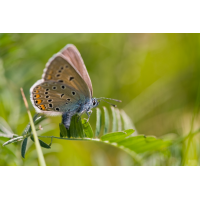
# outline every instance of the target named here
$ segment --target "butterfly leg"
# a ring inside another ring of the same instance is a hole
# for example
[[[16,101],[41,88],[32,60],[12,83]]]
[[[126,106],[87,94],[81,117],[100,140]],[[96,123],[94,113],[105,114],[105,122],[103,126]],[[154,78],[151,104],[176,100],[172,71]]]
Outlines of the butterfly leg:
[[[86,110],[81,111],[78,118],[78,122],[81,118],[81,116],[88,110],[84,109]]]
[[[73,117],[67,113],[64,113],[62,116],[62,122],[67,130],[68,129],[69,129],[71,121],[71,117]]]
[[[86,113],[88,117],[87,122],[88,122],[90,117],[92,113],[92,110],[88,110],[90,111],[86,111]]]

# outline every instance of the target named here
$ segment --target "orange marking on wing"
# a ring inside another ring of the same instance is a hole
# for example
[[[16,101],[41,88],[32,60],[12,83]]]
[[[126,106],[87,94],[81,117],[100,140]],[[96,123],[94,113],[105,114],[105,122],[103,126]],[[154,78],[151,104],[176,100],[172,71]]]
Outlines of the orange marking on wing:
[[[45,105],[40,105],[40,107],[42,110],[46,110],[46,109]]]
[[[48,74],[47,79],[52,79],[52,77],[53,76],[49,75]]]
[[[39,98],[40,96],[41,95],[37,94],[36,93],[35,98]]]
[[[34,93],[39,93],[39,90],[35,90]]]
[[[49,74],[52,74],[53,72],[53,70],[49,70]]]
[[[37,104],[39,104],[43,101],[39,99],[38,101],[37,99]]]
[[[41,89],[41,86],[38,86],[35,88],[40,89]]]

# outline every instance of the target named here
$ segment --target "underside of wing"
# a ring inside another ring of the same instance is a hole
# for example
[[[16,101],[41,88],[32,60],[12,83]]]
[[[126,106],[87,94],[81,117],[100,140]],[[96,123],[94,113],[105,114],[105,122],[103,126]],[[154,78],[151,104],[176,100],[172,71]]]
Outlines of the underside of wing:
[[[67,46],[61,50],[61,52],[73,65],[78,71],[84,80],[87,84],[90,90],[91,96],[93,95],[93,92],[91,80],[87,71],[86,67],[82,58],[81,55],[78,50],[74,45],[70,44],[67,44],[69,45],[65,45]]]
[[[84,80],[78,71],[72,65],[63,54],[59,53],[57,53],[49,60],[47,64],[42,77],[44,80],[45,81],[54,81],[56,82],[65,84],[70,87],[73,88],[84,95],[84,96],[89,98],[91,97],[91,93],[86,82]]]
[[[52,81],[50,81],[38,80],[32,87],[30,91],[31,93],[31,100],[37,112],[42,113],[40,112],[52,115],[56,115],[61,114],[65,112],[72,112],[76,110],[84,101],[85,103],[85,98],[80,92],[69,86],[63,83]]]

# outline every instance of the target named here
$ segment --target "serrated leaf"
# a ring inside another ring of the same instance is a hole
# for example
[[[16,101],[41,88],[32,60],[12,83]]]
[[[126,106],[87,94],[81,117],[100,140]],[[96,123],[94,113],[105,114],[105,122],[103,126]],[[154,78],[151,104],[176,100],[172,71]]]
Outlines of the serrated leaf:
[[[38,139],[41,147],[48,149],[52,147],[43,141],[39,139]],[[33,142],[35,142],[34,139],[33,135],[30,136],[30,137]]]
[[[112,132],[116,132],[117,130],[117,116],[115,110],[115,108],[113,107],[111,107],[112,115]]]
[[[87,119],[82,119],[83,131],[88,138],[93,138],[93,131],[90,125],[87,121]]]
[[[109,127],[109,116],[108,111],[106,107],[103,107],[104,113],[104,130],[103,134],[104,134],[108,133]]]
[[[124,138],[128,135],[124,132],[112,132],[114,133],[109,133],[105,135],[104,135],[100,138],[103,142],[104,141],[114,142],[122,138]]]
[[[11,139],[3,144],[3,146],[7,145],[11,143],[17,142],[23,140],[23,136],[21,136]]]
[[[28,138],[25,138],[22,142],[21,151],[21,155],[24,159],[25,157],[26,150]]]
[[[98,108],[96,108],[96,127],[95,136],[98,137],[100,133],[101,127],[101,110]]]

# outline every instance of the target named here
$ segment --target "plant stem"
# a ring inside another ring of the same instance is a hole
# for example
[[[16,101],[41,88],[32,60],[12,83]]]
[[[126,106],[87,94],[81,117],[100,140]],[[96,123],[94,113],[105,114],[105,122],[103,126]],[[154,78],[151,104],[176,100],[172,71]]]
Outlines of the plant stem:
[[[38,156],[39,164],[42,166],[46,166],[46,164],[44,158],[39,142],[38,138],[34,124],[30,111],[28,107],[28,104],[22,88],[21,87],[21,91],[25,106],[26,107],[30,122],[31,127],[32,129],[33,135],[35,142],[36,149]]]

